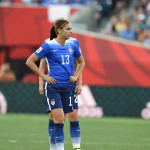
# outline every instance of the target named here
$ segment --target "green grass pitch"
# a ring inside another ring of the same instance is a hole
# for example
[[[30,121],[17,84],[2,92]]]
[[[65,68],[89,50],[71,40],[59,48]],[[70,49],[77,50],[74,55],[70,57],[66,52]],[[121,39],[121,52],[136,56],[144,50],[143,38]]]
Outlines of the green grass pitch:
[[[80,124],[81,128],[82,140],[81,145],[84,150],[150,150],[150,120],[144,120],[140,118],[120,118],[105,117],[101,118],[80,118]],[[40,115],[42,114],[8,114],[4,115],[0,115],[0,150],[49,150],[49,144],[47,128],[48,128],[48,114]],[[64,127],[65,137],[65,150],[72,150],[72,146],[70,137],[69,128],[68,118],[65,123],[65,129]]]

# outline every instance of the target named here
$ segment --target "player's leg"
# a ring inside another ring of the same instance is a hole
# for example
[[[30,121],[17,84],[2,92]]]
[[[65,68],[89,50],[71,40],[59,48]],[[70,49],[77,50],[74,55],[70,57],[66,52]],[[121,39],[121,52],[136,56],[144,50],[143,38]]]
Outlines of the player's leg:
[[[56,144],[54,138],[54,124],[53,117],[51,113],[49,113],[49,119],[48,130],[49,136],[50,146],[50,150],[56,150]],[[65,113],[64,116],[65,116],[64,121],[65,121],[67,113]]]
[[[53,128],[53,132],[51,140],[51,142],[55,143],[56,148],[55,149],[55,150],[59,149],[57,150],[64,150],[64,134],[63,130],[64,122],[64,115],[63,108],[60,95],[55,89],[51,87],[51,88],[46,89],[45,92],[45,96],[46,108],[47,112],[51,112],[51,113],[53,117],[53,123],[54,121]]]
[[[56,145],[54,137],[54,126],[53,117],[51,113],[49,113],[49,117],[48,130],[49,136],[50,146],[50,150],[56,150]]]
[[[72,142],[73,148],[74,149],[80,149],[81,138],[81,134],[78,118],[78,99],[75,93],[75,90],[73,90],[72,93],[73,97],[72,95],[73,101],[73,112],[69,113],[68,114],[68,118],[70,122],[70,134]]]
[[[53,116],[54,124],[54,130],[53,134],[54,132],[54,137],[56,148],[59,150],[64,150],[64,133],[63,129],[64,125],[64,113],[62,108],[56,108],[58,109],[53,109],[51,112]]]
[[[77,149],[78,148],[79,149],[80,148],[81,138],[81,133],[78,118],[77,120],[78,116],[78,110],[76,109],[74,109],[72,113],[68,113],[68,117],[70,122],[70,134],[72,142],[73,148],[73,149]]]
[[[49,113],[49,120],[48,127],[49,141],[50,141],[53,130],[54,125],[53,118],[51,113]]]

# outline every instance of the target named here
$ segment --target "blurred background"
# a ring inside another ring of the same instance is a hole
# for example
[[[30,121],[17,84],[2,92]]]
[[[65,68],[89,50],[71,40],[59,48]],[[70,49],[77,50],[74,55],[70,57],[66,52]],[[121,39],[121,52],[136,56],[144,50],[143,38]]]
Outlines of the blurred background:
[[[150,118],[150,48],[150,0],[65,0],[0,0],[0,113],[45,113],[44,98],[38,94],[38,78],[25,64],[28,57],[41,45],[42,45],[45,39],[49,38],[50,29],[54,24],[55,20],[60,17],[66,17],[71,21],[73,30],[72,37],[77,38],[79,42],[86,64],[83,74],[83,94],[79,97],[80,103],[80,116],[85,117],[119,116],[122,117],[142,117],[146,119]]]

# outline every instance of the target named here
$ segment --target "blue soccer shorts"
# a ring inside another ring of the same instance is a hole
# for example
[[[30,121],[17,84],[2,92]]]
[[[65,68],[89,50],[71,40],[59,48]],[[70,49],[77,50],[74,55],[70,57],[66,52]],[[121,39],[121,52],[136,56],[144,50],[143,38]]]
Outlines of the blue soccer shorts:
[[[64,110],[64,114],[65,113],[73,112],[73,103],[72,90],[67,91],[63,91],[62,89],[51,87],[46,87],[48,88],[44,90],[45,102],[46,108],[46,112],[51,112],[51,110],[59,108],[61,108]]]

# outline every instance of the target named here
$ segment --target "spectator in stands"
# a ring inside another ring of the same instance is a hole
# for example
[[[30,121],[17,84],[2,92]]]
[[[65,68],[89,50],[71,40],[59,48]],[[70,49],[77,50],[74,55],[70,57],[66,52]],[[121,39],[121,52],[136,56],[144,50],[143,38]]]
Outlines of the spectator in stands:
[[[115,26],[117,32],[120,33],[120,31],[125,29],[126,27],[126,22],[125,24],[126,18],[118,18],[118,20]]]
[[[145,45],[150,46],[150,31],[146,29],[145,29],[143,33],[144,37],[144,41],[143,42]]]
[[[84,0],[71,0],[70,3],[70,5],[76,6],[83,5],[87,2]]]
[[[125,8],[125,7],[128,3],[129,0],[112,0],[112,7],[113,11],[112,14],[116,14],[117,13],[124,8]]]
[[[136,39],[137,41],[141,41],[141,37],[143,36],[141,36],[143,33],[142,29],[139,27],[138,26],[135,30],[136,34]]]
[[[66,4],[66,0],[41,0],[41,4],[45,6],[49,5],[60,4]]]
[[[134,7],[129,10],[130,12],[129,13],[129,17],[132,22],[132,24],[137,21],[138,11],[137,7]]]
[[[140,30],[139,31],[138,33],[136,29],[136,31],[137,35],[136,33],[137,37],[136,40],[139,42],[144,43],[145,39],[145,34],[144,36],[143,30],[140,29],[142,28],[136,28]]]
[[[135,31],[137,27],[139,27],[143,30],[146,29],[146,18],[145,14],[141,13],[142,14],[138,14],[137,18],[137,22],[133,23],[132,27]]]
[[[144,13],[145,13],[147,4],[148,4],[149,0],[138,0],[138,1],[135,6],[135,8],[136,6],[139,12],[142,11]]]
[[[118,33],[116,29],[116,25],[118,21],[118,17],[114,16],[112,16],[110,21],[106,26],[106,27],[102,32],[105,34],[114,36],[118,36]]]
[[[131,23],[128,19],[126,22],[126,28],[120,31],[120,37],[130,40],[135,40],[136,38],[136,32],[132,29],[131,28]]]
[[[126,23],[127,21],[130,22],[130,19],[128,15],[126,10],[124,9],[123,8],[120,12],[119,19],[118,17],[118,22],[116,24],[116,29],[119,34],[120,32],[120,31],[126,28]]]
[[[16,77],[14,73],[11,68],[9,63],[6,63],[0,66],[0,82],[12,82],[16,81]]]

